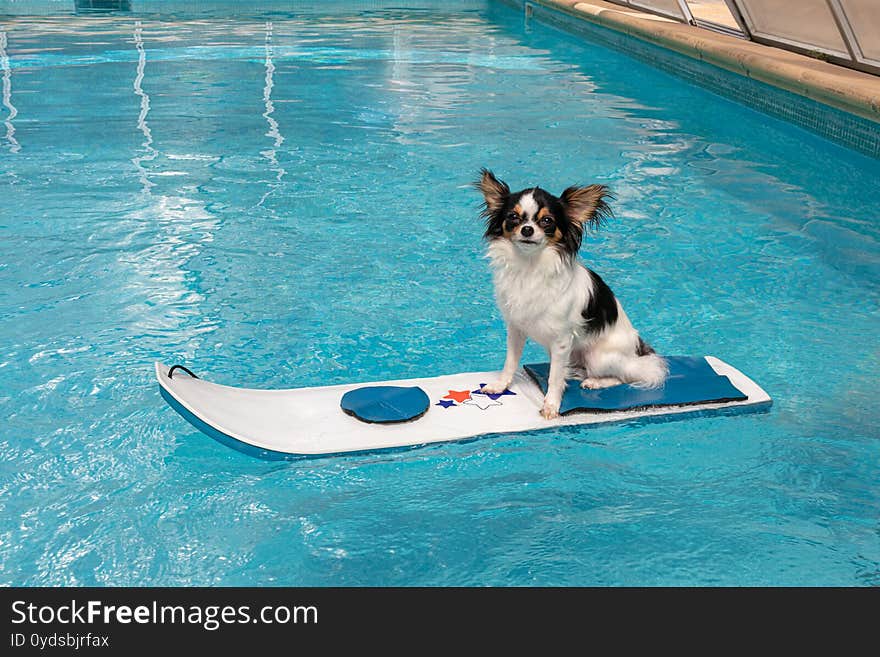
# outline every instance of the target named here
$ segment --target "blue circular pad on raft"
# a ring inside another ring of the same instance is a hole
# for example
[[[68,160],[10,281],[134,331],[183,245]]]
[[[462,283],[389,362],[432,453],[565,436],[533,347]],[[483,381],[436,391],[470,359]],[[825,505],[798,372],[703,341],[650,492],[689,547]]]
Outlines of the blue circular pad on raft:
[[[350,390],[343,395],[340,406],[344,412],[364,422],[371,423],[395,423],[411,421],[417,419],[426,413],[430,404],[429,396],[419,387],[380,386],[372,386]]]

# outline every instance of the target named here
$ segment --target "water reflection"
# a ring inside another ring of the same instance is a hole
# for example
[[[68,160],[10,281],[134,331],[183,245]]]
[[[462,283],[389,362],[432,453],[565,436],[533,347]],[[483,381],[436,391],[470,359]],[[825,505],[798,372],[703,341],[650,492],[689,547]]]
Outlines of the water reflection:
[[[142,162],[153,161],[158,154],[156,149],[152,146],[153,142],[151,131],[146,120],[150,110],[150,99],[148,94],[144,92],[142,85],[145,69],[146,55],[143,43],[141,22],[135,22],[134,41],[138,56],[137,72],[133,85],[135,94],[140,97],[140,110],[137,125],[144,136],[144,141],[142,145],[146,154],[134,157],[131,161],[137,169],[143,192],[147,195],[155,184],[149,178]]]
[[[273,118],[274,106],[271,96],[274,85],[274,77],[275,67],[273,61],[272,40],[273,24],[270,20],[265,23],[266,30],[265,45],[265,84],[263,94],[263,98],[265,109],[263,116],[266,120],[269,128],[265,135],[273,139],[272,149],[261,151],[261,155],[267,159],[271,170],[276,173],[276,184],[270,184],[269,188],[263,195],[257,205],[262,205],[268,197],[279,187],[286,172],[284,168],[279,164],[277,157],[277,149],[284,143],[284,138],[279,130],[278,122]]]
[[[13,122],[18,113],[11,100],[11,69],[9,59],[7,52],[7,45],[8,41],[6,32],[0,30],[0,71],[2,71],[2,103],[4,108],[8,111],[8,115],[4,122],[6,129],[6,133],[5,138],[9,145],[10,152],[17,153],[21,148],[18,142],[15,138],[15,128]]]
[[[136,20],[133,35],[137,56],[136,74],[132,87],[141,104],[136,124],[143,137],[139,154],[130,160],[136,169],[141,186],[140,193],[132,197],[133,209],[125,215],[131,226],[127,251],[120,255],[120,261],[136,275],[129,277],[127,285],[144,304],[134,304],[130,309],[130,325],[145,336],[168,333],[185,335],[185,341],[177,347],[188,356],[193,354],[203,334],[215,330],[215,324],[201,317],[200,303],[205,299],[195,283],[188,262],[212,242],[219,221],[206,207],[193,185],[186,180],[180,184],[169,183],[183,173],[177,170],[169,171],[160,165],[166,161],[155,146],[148,119],[151,109],[150,95],[143,88],[147,61],[142,22]],[[154,165],[147,169],[145,163],[155,161]],[[185,160],[175,158],[178,165]]]

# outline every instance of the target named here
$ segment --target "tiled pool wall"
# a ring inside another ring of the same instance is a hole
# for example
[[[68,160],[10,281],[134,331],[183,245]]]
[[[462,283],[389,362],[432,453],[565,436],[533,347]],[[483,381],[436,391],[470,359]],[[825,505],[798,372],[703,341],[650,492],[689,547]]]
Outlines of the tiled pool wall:
[[[837,143],[876,158],[880,158],[880,124],[748,77],[743,76],[644,41],[630,35],[610,29],[570,15],[562,11],[521,0],[496,0],[524,11],[524,20],[537,21],[582,35],[592,41],[623,52],[652,66],[706,88],[713,92],[778,118],[791,122]],[[526,17],[526,5],[530,15]]]

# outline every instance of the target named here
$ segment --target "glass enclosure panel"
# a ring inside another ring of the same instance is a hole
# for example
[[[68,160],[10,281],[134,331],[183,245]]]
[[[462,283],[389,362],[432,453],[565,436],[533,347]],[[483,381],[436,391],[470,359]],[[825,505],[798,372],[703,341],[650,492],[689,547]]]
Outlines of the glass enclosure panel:
[[[695,19],[709,22],[735,29],[740,29],[724,0],[686,0],[691,12]]]
[[[678,0],[630,0],[629,4],[634,7],[650,9],[662,14],[682,20],[686,20]]]
[[[687,0],[691,13],[695,19],[712,23],[740,31],[740,28],[730,11],[725,0]]]
[[[880,0],[839,0],[848,19],[864,57],[876,61],[880,61]]]
[[[850,58],[826,0],[737,0],[738,5],[749,20],[752,31],[769,38],[776,37],[796,42],[805,46],[818,47],[838,53],[843,57]],[[876,7],[877,0],[865,0],[866,5],[872,4]]]

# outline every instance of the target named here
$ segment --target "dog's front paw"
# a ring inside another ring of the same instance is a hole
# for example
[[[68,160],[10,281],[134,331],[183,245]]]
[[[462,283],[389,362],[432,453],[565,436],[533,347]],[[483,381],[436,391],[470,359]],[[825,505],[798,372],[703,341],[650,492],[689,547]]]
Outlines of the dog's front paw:
[[[543,418],[547,420],[551,420],[559,417],[559,410],[560,402],[554,400],[545,398],[543,406],[540,413]]]
[[[480,388],[480,392],[486,394],[500,394],[507,390],[510,384],[510,381],[499,380],[489,384],[487,384]]]

